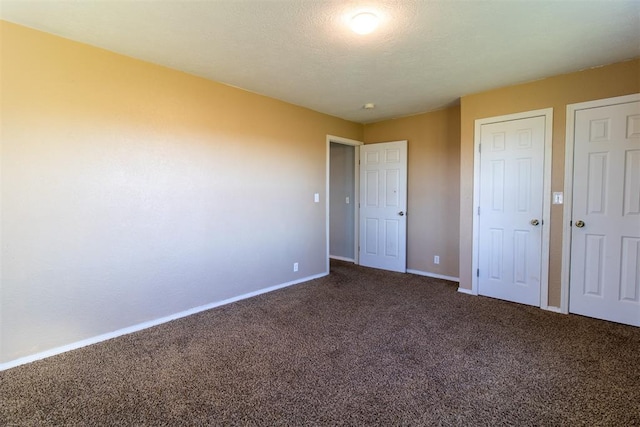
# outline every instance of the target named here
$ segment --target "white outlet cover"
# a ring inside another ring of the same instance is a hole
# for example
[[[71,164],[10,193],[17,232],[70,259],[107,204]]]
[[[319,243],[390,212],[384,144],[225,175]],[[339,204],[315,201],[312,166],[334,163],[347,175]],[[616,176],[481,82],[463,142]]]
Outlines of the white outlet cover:
[[[315,203],[319,203],[320,200],[319,193],[315,193],[314,196],[314,201]]]

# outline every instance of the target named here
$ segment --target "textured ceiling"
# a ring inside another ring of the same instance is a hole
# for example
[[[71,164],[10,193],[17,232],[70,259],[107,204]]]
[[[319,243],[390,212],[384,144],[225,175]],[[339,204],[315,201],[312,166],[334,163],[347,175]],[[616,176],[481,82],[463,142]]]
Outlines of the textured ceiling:
[[[133,57],[170,67],[357,122],[370,122],[437,109],[454,103],[463,95],[624,60],[640,56],[640,0],[591,1],[577,0],[534,1],[382,0],[360,1],[339,0],[131,1],[60,0],[56,1],[0,0],[0,18]],[[367,36],[357,35],[346,28],[345,17],[357,10],[375,10],[383,19],[378,31]],[[377,105],[372,111],[361,107],[370,102]]]

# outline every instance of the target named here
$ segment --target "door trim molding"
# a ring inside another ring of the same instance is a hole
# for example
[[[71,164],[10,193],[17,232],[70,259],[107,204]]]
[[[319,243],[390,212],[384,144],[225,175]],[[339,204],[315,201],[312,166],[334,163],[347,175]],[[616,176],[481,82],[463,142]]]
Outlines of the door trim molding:
[[[547,226],[543,228],[542,241],[540,291],[540,308],[548,310],[549,256],[550,228],[551,180],[552,140],[553,117],[553,108],[541,109],[475,120],[474,131],[474,162],[472,228],[472,239],[473,243],[472,256],[472,285],[471,294],[478,295],[478,278],[476,273],[479,267],[479,218],[478,211],[479,207],[480,173],[480,157],[481,125],[523,119],[544,116],[545,120],[544,162],[543,181],[543,224]]]
[[[330,148],[332,142],[344,145],[358,147],[365,144],[364,142],[332,135],[326,135],[326,173],[325,192],[326,198],[325,203],[326,211],[325,215],[326,247],[326,273],[330,272]],[[358,246],[359,242],[359,207],[357,204],[354,208],[354,264],[359,265],[359,260]],[[359,201],[359,160],[360,150],[356,148],[354,150],[354,201]]]
[[[575,126],[575,115],[577,111],[582,110],[640,101],[640,94],[633,94],[623,96],[607,98],[579,103],[568,104],[566,108],[566,126],[565,149],[564,180],[564,195],[563,216],[562,241],[561,288],[560,313],[569,314],[569,299],[570,279],[572,227],[569,225],[572,219],[573,189],[574,150],[575,142],[574,138]]]

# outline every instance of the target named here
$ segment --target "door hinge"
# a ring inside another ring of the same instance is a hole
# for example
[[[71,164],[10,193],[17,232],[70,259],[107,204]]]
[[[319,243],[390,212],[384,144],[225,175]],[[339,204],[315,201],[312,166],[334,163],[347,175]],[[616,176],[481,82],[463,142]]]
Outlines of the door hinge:
[[[478,278],[479,276],[479,269],[477,269],[477,274],[476,274]]]
[[[570,220],[570,228],[572,225],[572,220]]]
[[[480,206],[478,206],[477,209],[477,215],[480,215]]]
[[[481,153],[481,145],[480,143],[478,147],[479,149],[479,153]]]

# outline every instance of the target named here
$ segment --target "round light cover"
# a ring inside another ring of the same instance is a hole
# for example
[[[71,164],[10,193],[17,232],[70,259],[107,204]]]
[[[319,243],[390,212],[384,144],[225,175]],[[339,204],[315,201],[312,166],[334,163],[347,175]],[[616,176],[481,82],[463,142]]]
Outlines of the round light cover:
[[[368,12],[362,12],[353,16],[350,23],[351,29],[355,32],[359,34],[368,34],[374,31],[377,27],[379,22],[378,18],[375,14]]]

